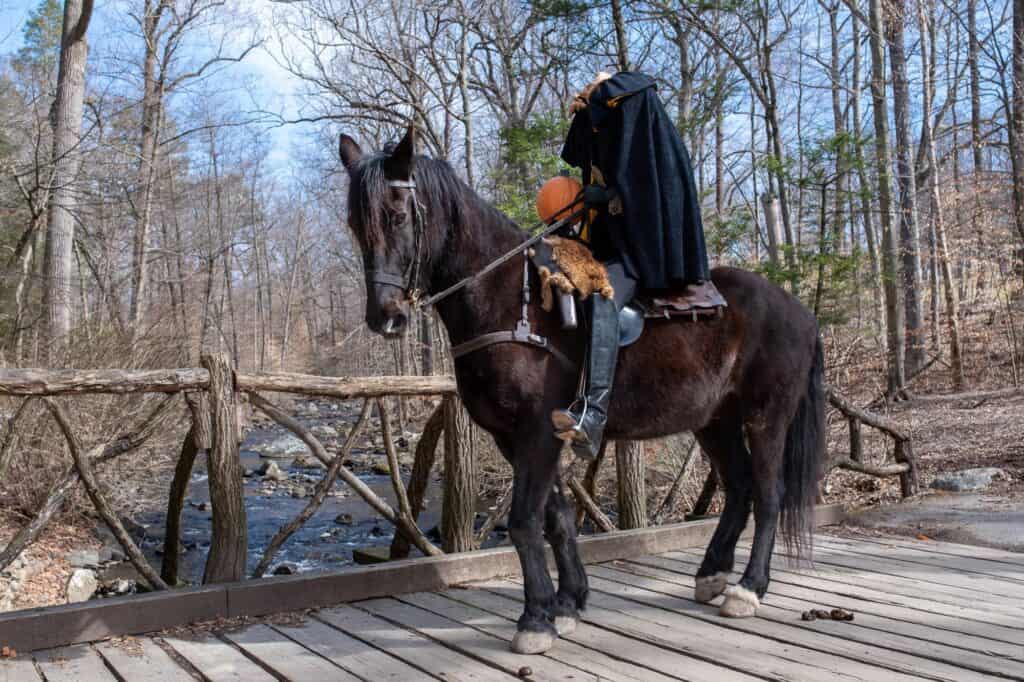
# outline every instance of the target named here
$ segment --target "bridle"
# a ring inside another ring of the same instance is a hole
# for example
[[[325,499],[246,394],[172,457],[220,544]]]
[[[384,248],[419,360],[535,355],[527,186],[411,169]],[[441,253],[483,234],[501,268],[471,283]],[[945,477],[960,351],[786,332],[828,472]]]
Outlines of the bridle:
[[[423,209],[416,192],[416,181],[411,178],[407,180],[390,180],[386,183],[390,187],[410,190],[413,208],[411,218],[411,224],[413,235],[413,257],[407,265],[404,273],[400,275],[389,271],[367,268],[365,272],[366,280],[373,283],[393,286],[402,290],[410,303],[416,305],[422,292],[420,286],[420,281],[422,269],[424,234],[424,226]]]
[[[368,282],[393,286],[401,289],[412,306],[424,308],[436,303],[486,275],[511,259],[521,254],[524,258],[521,306],[521,316],[513,330],[486,333],[453,347],[451,351],[453,359],[463,356],[485,347],[501,343],[518,343],[541,349],[551,354],[567,369],[573,369],[574,365],[565,354],[551,344],[547,338],[533,332],[528,315],[530,298],[529,277],[530,248],[543,238],[556,232],[581,217],[586,209],[582,207],[547,227],[515,248],[492,261],[478,272],[463,279],[442,291],[425,298],[420,298],[422,292],[419,286],[423,262],[424,224],[423,207],[417,196],[415,179],[411,177],[407,180],[389,180],[387,184],[391,187],[410,190],[413,205],[412,222],[414,255],[402,276],[385,270],[367,269],[365,275]],[[582,193],[562,211],[576,208],[583,201]]]

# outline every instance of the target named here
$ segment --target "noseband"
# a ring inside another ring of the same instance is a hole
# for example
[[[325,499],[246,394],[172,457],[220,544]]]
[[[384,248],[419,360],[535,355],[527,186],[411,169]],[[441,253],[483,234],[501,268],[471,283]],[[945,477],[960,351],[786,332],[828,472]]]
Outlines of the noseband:
[[[411,220],[414,243],[413,248],[414,256],[407,266],[405,272],[400,275],[386,270],[367,269],[365,274],[367,281],[377,284],[393,286],[402,290],[409,302],[416,303],[422,293],[419,287],[422,267],[424,222],[421,205],[417,196],[415,179],[407,180],[389,180],[387,185],[394,188],[408,189],[411,194],[413,209]]]

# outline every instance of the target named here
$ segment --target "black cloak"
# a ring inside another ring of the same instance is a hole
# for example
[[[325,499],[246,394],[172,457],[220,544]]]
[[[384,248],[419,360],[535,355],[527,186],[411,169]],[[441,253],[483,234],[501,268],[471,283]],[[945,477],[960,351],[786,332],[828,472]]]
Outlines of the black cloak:
[[[637,279],[641,289],[665,289],[687,283],[710,279],[699,201],[689,155],[672,121],[655,92],[656,84],[648,75],[632,72],[621,72],[601,83],[591,94],[588,107],[576,113],[560,156],[567,162],[582,169],[584,184],[601,181],[616,192],[622,204],[619,215],[614,201],[590,226],[590,242],[597,256],[603,260],[619,257],[629,275]],[[601,175],[594,173],[591,166],[596,166]]]

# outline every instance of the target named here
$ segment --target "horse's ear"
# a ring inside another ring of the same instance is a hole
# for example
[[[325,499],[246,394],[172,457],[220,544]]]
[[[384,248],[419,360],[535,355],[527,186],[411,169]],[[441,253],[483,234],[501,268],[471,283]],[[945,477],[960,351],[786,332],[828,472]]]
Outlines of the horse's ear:
[[[395,148],[387,160],[387,170],[390,175],[397,179],[407,180],[411,178],[414,164],[415,154],[415,131],[414,126],[410,125],[405,135]]]
[[[362,157],[362,151],[357,142],[351,137],[345,134],[341,134],[339,141],[339,154],[342,162],[346,169],[351,172]]]

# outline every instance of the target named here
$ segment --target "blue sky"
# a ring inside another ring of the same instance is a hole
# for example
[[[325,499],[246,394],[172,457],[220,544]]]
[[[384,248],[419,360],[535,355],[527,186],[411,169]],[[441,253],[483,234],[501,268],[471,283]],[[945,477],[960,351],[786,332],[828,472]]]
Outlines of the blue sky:
[[[248,55],[243,63],[229,66],[230,82],[239,86],[234,92],[238,100],[239,110],[249,111],[254,108],[281,113],[286,116],[294,116],[299,106],[297,91],[300,84],[296,78],[279,66],[267,49],[258,49]],[[0,54],[10,54],[21,46],[23,29],[30,12],[39,4],[39,0],[0,0]],[[271,127],[267,132],[270,148],[268,162],[277,172],[287,172],[295,146],[301,144],[302,131],[295,126]],[[119,27],[110,24],[123,19],[113,11],[112,3],[100,0],[96,3],[93,21],[89,32],[94,45]],[[271,5],[265,0],[256,0],[249,8],[260,18],[259,32],[270,39]],[[275,41],[267,40],[266,44],[271,50]]]

